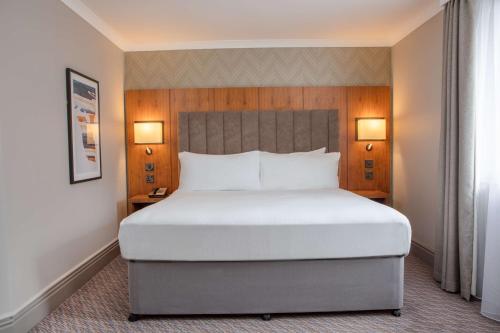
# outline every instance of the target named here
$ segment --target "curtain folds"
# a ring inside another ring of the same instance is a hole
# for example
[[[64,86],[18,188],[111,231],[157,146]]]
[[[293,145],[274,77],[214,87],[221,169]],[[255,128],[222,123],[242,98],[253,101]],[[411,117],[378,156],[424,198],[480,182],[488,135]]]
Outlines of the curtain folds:
[[[435,279],[441,282],[441,286],[444,290],[452,292],[460,292],[465,299],[469,300],[471,295],[472,274],[473,266],[475,170],[475,132],[473,52],[473,36],[474,20],[472,0],[451,0],[444,6],[443,64],[442,108],[443,116],[442,123],[443,143],[443,210],[442,223],[438,223],[436,232],[437,236],[434,273]]]

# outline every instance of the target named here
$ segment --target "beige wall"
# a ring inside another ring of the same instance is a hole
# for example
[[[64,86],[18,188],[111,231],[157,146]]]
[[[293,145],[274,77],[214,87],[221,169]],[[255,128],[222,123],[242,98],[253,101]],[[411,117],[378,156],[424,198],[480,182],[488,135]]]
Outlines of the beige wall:
[[[7,193],[1,189],[5,188],[3,165],[1,158],[3,149],[2,148],[5,144],[3,139],[1,122],[0,124],[0,321],[2,318],[4,313],[7,313],[10,309],[11,296],[10,287],[10,275],[8,269],[10,263],[9,258],[10,252],[8,246],[8,231],[6,222],[2,213],[6,209]],[[1,112],[5,112],[0,108],[0,118],[1,116]],[[0,91],[0,96],[3,96],[1,92]]]
[[[0,55],[1,76],[0,81],[0,276],[0,321],[9,313],[17,310],[36,295],[85,259],[116,238],[118,222],[124,213],[126,195],[123,97],[124,53],[58,0],[31,1],[1,0],[0,5],[0,27],[2,44]],[[100,81],[103,179],[74,185],[69,185],[65,76],[65,67],[71,67]]]
[[[127,52],[125,58],[126,64],[125,89],[224,87],[281,86],[325,86],[348,85],[391,85],[391,50],[387,47],[355,47],[353,48],[274,48],[161,51],[141,52]]]
[[[434,238],[435,224],[439,221],[440,211],[439,203],[441,191],[441,184],[439,168],[439,149],[441,122],[441,86],[442,64],[442,18],[442,11],[398,43],[392,49],[393,95],[394,129],[393,184],[394,207],[409,217],[413,231],[413,240],[431,251],[434,251]]]

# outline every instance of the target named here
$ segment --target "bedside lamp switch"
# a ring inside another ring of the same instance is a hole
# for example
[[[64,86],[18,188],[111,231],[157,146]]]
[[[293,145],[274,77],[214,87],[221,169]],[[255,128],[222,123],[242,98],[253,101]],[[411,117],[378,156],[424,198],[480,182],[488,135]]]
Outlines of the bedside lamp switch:
[[[371,171],[365,171],[365,179],[368,180],[373,180],[373,172]]]
[[[146,175],[146,183],[154,183],[154,175]]]
[[[366,160],[364,161],[365,163],[365,168],[373,168],[374,166],[374,161],[372,160]]]
[[[145,163],[145,171],[150,172],[154,171],[155,166],[154,163]]]

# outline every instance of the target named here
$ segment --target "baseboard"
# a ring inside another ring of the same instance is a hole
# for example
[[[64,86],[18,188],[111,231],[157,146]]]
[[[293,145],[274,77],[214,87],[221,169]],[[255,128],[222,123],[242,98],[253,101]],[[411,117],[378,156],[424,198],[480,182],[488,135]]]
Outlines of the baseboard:
[[[16,333],[27,332],[58,306],[66,299],[79,289],[99,271],[119,254],[119,249],[118,240],[114,240],[109,244],[87,259],[29,302],[20,309],[12,314],[0,319],[0,333]]]
[[[428,249],[412,240],[411,244],[411,248],[410,253],[417,257],[427,264],[433,267],[434,263],[434,253]]]

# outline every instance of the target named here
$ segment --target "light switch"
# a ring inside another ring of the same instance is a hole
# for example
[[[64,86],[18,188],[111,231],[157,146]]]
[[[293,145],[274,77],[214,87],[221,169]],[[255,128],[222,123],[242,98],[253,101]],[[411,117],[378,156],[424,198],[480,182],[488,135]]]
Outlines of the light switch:
[[[373,180],[374,174],[373,176],[373,171],[365,171],[365,179],[368,180]]]
[[[365,168],[373,168],[374,166],[374,161],[372,160],[366,160],[364,161],[365,163]]]

